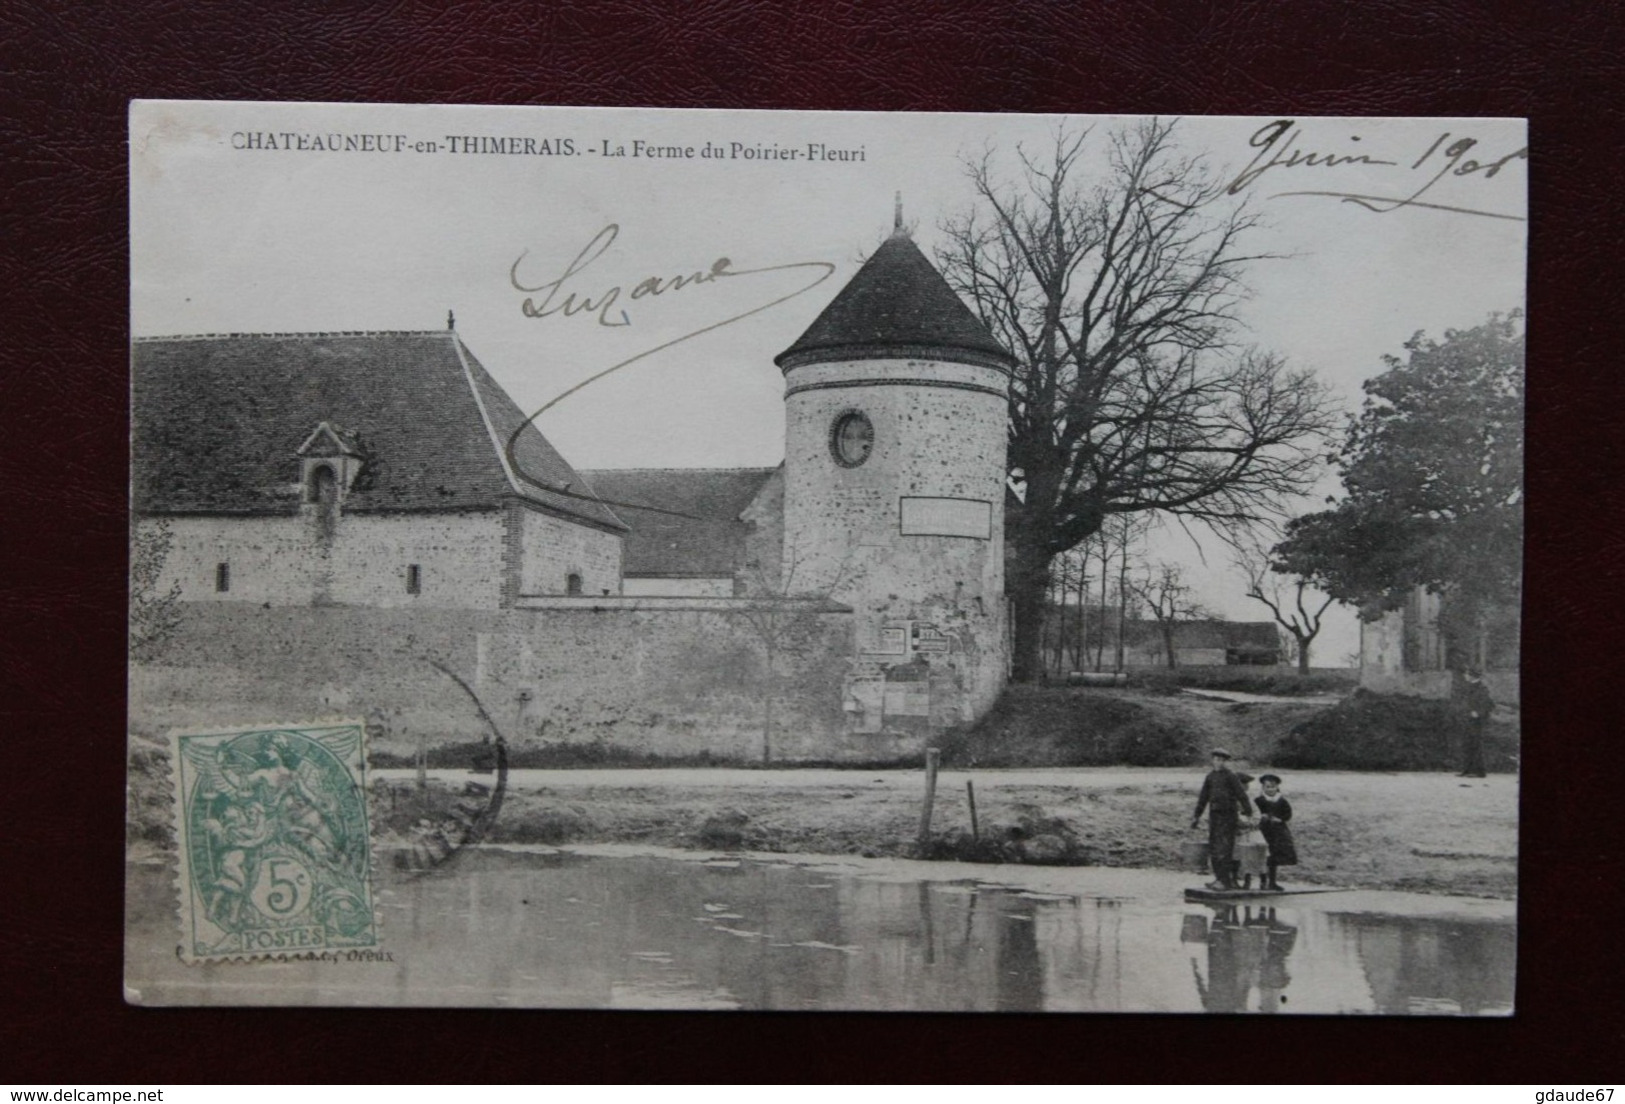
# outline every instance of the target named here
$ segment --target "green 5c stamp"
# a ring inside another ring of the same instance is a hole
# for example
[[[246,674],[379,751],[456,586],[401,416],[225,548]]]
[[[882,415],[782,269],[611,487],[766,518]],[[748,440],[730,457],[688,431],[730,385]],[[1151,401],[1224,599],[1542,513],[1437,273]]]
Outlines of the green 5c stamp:
[[[173,758],[180,853],[182,952],[188,961],[246,957],[286,957],[327,950],[372,947],[378,944],[371,879],[372,861],[365,789],[364,726],[360,722],[323,725],[289,725],[175,736]]]

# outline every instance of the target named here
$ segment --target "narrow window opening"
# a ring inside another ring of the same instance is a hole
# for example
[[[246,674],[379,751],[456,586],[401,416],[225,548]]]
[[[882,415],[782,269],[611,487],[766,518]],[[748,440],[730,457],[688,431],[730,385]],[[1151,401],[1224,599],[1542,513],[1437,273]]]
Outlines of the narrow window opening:
[[[566,584],[568,596],[580,596],[583,592],[583,581],[581,575],[572,573],[567,576]]]
[[[223,594],[230,591],[230,563],[222,562],[216,565],[215,574],[215,591]]]
[[[336,473],[330,465],[322,464],[312,470],[308,493],[310,501],[316,505],[319,530],[323,538],[331,538],[338,519],[339,497]]]
[[[416,595],[421,593],[421,569],[419,564],[409,564],[407,568],[406,581],[406,589],[408,594]]]

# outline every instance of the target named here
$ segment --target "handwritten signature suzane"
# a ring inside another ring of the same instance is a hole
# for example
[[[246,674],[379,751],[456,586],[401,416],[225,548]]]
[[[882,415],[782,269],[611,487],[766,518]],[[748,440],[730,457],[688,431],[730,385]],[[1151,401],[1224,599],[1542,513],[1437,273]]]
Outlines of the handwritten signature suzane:
[[[1421,175],[1408,178],[1395,195],[1379,195],[1337,190],[1299,190],[1274,193],[1270,198],[1289,196],[1315,196],[1335,198],[1377,213],[1388,213],[1408,206],[1513,221],[1526,221],[1526,216],[1438,202],[1429,192],[1447,178],[1472,178],[1483,182],[1494,178],[1511,162],[1528,160],[1527,146],[1488,159],[1477,149],[1482,144],[1478,138],[1443,132],[1410,163],[1353,148],[1340,152],[1322,152],[1307,148],[1296,119],[1278,119],[1253,132],[1248,145],[1258,152],[1226,189],[1232,195],[1246,190],[1267,174],[1282,170],[1307,168],[1334,169],[1350,166],[1392,167],[1404,173]],[[1418,178],[1422,182],[1412,190],[1410,183]],[[1348,141],[1361,142],[1357,134]]]
[[[543,414],[567,398],[618,371],[680,343],[751,317],[809,292],[834,274],[836,265],[823,261],[804,261],[750,268],[735,268],[729,256],[719,256],[708,266],[670,277],[648,276],[635,283],[628,294],[623,283],[594,292],[577,289],[583,272],[608,251],[620,235],[620,225],[611,223],[594,235],[557,277],[532,284],[520,278],[530,252],[522,252],[510,268],[509,280],[514,289],[526,295],[519,307],[525,317],[535,319],[591,317],[602,327],[621,328],[633,324],[625,308],[618,306],[624,296],[628,303],[734,280],[746,282],[774,273],[804,271],[811,279],[792,290],[648,348],[597,372],[570,387],[535,411],[509,435],[505,450],[509,464],[522,478],[555,494],[627,508],[686,517],[691,515],[629,503],[614,502],[554,484],[525,469],[515,449],[523,431]]]

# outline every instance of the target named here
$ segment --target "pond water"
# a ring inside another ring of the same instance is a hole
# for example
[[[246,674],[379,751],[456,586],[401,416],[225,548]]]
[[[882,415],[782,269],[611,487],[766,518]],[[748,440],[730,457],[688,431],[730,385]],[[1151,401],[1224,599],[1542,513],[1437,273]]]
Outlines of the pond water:
[[[162,864],[130,867],[126,972],[133,999],[149,1004],[357,1004],[742,1009],[1448,1014],[1508,1014],[1513,1004],[1515,925],[1511,904],[1402,894],[1336,893],[1282,898],[1276,907],[1217,907],[1185,903],[1178,890],[1200,879],[1159,871],[1017,868],[892,861],[803,861],[625,853],[590,848],[574,853],[487,848],[464,853],[439,871],[414,879],[390,875],[378,891],[387,962],[182,963],[175,956],[173,874]]]

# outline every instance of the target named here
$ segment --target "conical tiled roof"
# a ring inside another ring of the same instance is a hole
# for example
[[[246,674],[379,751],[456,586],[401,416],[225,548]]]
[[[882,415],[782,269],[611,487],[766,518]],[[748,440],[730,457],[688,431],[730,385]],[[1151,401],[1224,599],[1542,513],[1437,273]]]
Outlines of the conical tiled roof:
[[[806,363],[882,355],[886,351],[912,348],[951,356],[957,353],[974,363],[990,361],[1003,366],[1012,358],[974,314],[963,303],[932,264],[906,234],[898,232],[882,244],[798,340],[774,360],[784,370]]]

